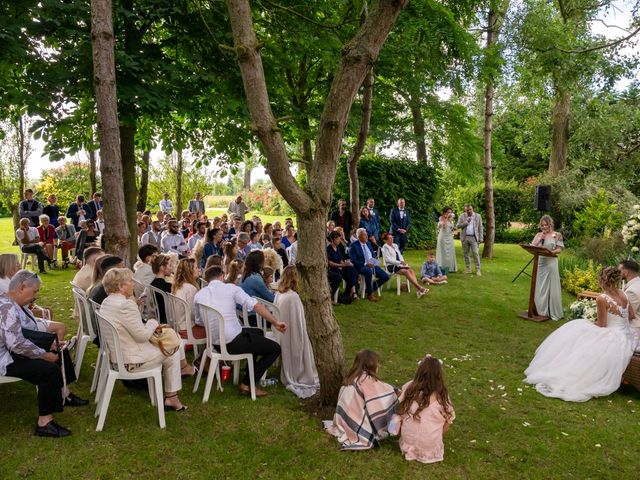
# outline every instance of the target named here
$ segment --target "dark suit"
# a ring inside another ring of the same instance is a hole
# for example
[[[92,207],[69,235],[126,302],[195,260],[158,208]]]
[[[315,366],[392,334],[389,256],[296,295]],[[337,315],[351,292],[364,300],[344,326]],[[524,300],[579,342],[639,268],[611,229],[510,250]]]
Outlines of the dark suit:
[[[391,232],[394,238],[394,241],[398,246],[401,252],[404,251],[407,241],[407,233],[401,234],[397,229],[403,229],[408,232],[410,225],[410,218],[408,210],[404,208],[404,216],[402,219],[400,209],[396,207],[391,210],[390,217]]]
[[[378,265],[372,268],[367,266],[365,263],[365,254],[363,250],[363,245],[358,241],[354,241],[349,247],[349,256],[357,273],[364,276],[366,288],[366,294],[370,295],[389,280],[389,275],[382,269]],[[373,250],[369,241],[367,242],[364,248],[368,248],[372,257],[374,257]],[[373,277],[374,273],[377,278],[376,282],[373,282]]]
[[[353,223],[351,214],[349,210],[345,210],[344,214],[341,218],[339,210],[333,211],[330,216],[330,219],[335,223],[336,227],[339,226],[343,228],[344,232],[345,238],[349,238],[351,234],[351,230]]]
[[[97,211],[102,209],[103,207],[103,202],[97,202],[94,200],[92,200],[86,204],[88,206],[87,211],[88,218],[90,218],[94,220],[96,220],[97,216]]]
[[[67,210],[65,215],[73,224],[77,231],[79,230],[79,217],[77,214],[81,207],[75,202],[70,204]],[[83,203],[82,208],[85,212],[85,219],[90,219],[92,211],[90,207],[86,206],[88,205]]]

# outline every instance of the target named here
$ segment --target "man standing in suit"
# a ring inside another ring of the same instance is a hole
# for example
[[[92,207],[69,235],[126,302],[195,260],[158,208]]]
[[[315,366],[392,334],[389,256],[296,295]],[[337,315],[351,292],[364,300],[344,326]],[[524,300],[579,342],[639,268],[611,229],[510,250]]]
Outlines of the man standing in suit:
[[[369,216],[374,222],[376,226],[375,230],[376,234],[375,233],[376,240],[379,240],[380,233],[381,227],[381,223],[380,216],[378,211],[375,207],[375,200],[371,197],[367,199],[367,208],[369,211]]]
[[[88,207],[87,212],[90,219],[97,220],[97,212],[103,208],[103,203],[101,199],[101,194],[97,192],[93,194],[93,198],[87,205]]]
[[[202,199],[200,192],[195,192],[195,198],[189,201],[188,208],[189,212],[196,214],[196,218],[198,218],[205,213],[205,205]]]
[[[65,216],[70,219],[73,225],[77,232],[80,231],[79,222],[89,219],[89,214],[90,210],[85,203],[85,199],[83,195],[78,195],[75,202],[70,204],[66,212]]]
[[[353,223],[351,212],[347,208],[347,202],[343,199],[338,199],[338,210],[331,213],[330,218],[335,224],[336,227],[342,227],[345,236],[348,240],[351,234],[351,230]]]
[[[479,254],[478,245],[483,242],[483,226],[481,216],[473,211],[473,205],[465,204],[465,213],[459,217],[456,227],[461,229],[460,236],[465,264],[465,273],[471,273],[469,253],[470,248],[473,254],[477,276],[481,276],[480,258]]]
[[[169,215],[169,217],[172,213],[173,207],[173,202],[169,199],[169,195],[166,191],[163,195],[163,200],[161,200],[159,204],[160,210],[164,213]]]
[[[635,319],[631,321],[630,325],[638,334],[640,337],[640,265],[635,260],[629,259],[621,262],[618,267],[622,274],[622,276],[626,283],[624,288],[624,292],[628,299],[630,307],[635,312]]]
[[[43,205],[38,201],[33,198],[33,189],[26,189],[24,193],[25,199],[19,203],[19,218],[28,218],[30,222],[30,226],[37,227],[39,224],[39,217],[43,212]]]
[[[358,275],[363,275],[365,279],[366,293],[368,300],[373,302],[377,302],[378,298],[373,292],[378,289],[389,280],[389,276],[383,269],[378,266],[378,262],[373,256],[371,245],[368,241],[368,234],[365,228],[358,228],[357,235],[358,240],[353,242],[349,248],[349,256]],[[378,279],[373,283],[373,277],[374,273]]]
[[[242,195],[238,195],[235,200],[231,201],[228,207],[227,213],[229,213],[230,217],[238,216],[241,222],[245,222],[245,216],[249,209],[243,199]]]
[[[401,252],[403,252],[407,243],[407,233],[410,227],[410,218],[408,210],[406,210],[404,198],[399,198],[397,202],[397,207],[392,209],[390,215],[391,234],[393,235],[394,241],[398,246]]]

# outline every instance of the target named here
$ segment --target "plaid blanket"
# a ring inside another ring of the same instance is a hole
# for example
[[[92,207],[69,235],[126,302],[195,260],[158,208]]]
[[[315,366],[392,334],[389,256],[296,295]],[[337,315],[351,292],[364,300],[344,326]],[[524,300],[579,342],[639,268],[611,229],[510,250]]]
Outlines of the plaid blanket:
[[[343,450],[360,450],[369,449],[377,445],[378,440],[388,437],[387,428],[398,402],[394,388],[390,385],[365,375],[352,384],[341,388],[333,421],[325,421],[324,425],[327,431],[336,437],[340,443]]]

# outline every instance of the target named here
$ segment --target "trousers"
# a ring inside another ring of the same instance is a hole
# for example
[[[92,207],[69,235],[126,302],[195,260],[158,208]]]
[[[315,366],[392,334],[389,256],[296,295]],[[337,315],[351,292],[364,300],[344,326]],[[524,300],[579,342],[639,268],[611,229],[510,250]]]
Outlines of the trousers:
[[[276,361],[279,356],[281,351],[280,346],[277,342],[265,338],[261,330],[257,329],[243,329],[242,333],[238,335],[230,342],[226,344],[227,350],[230,354],[236,354],[249,353],[253,354],[254,370],[254,378],[256,385],[269,367]],[[246,385],[250,385],[248,367],[244,373],[242,384]]]
[[[476,271],[480,271],[480,259],[478,247],[478,243],[475,237],[467,235],[462,243],[462,247],[464,260],[467,271],[470,269],[470,263],[469,250],[471,249],[474,259]]]
[[[41,359],[31,359],[15,356],[13,363],[6,366],[6,375],[20,378],[37,386],[38,394],[39,415],[44,416],[63,411],[63,402],[62,393],[63,381],[61,369],[58,364],[49,362]]]

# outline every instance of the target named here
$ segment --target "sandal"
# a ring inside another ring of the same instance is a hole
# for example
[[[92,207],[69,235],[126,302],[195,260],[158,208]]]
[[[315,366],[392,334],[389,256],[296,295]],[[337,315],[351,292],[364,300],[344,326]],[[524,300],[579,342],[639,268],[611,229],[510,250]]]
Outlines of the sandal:
[[[182,406],[178,408],[174,406],[168,405],[165,404],[164,407],[165,412],[169,411],[182,412],[189,410],[187,409],[189,408],[185,405],[182,405]]]

